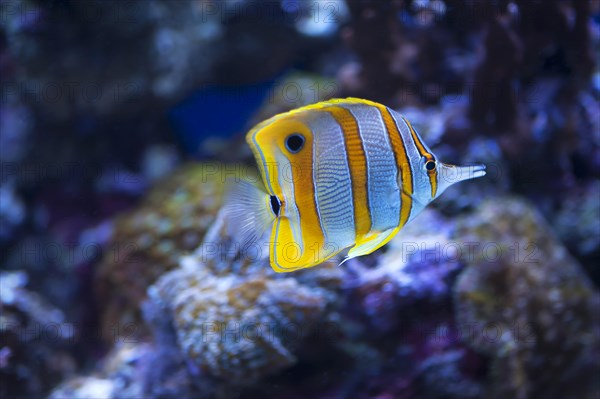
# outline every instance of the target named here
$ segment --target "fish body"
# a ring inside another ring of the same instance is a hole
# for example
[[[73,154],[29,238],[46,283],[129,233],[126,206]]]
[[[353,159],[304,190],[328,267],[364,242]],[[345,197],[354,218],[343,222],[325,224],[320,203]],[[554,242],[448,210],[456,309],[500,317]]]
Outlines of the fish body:
[[[458,167],[440,162],[405,117],[384,105],[363,99],[350,98],[325,101],[277,115],[257,125],[248,132],[246,139],[257,161],[264,189],[248,183],[241,184],[230,207],[234,222],[238,220],[246,242],[249,236],[258,237],[265,231],[269,239],[270,264],[276,272],[286,272],[317,265],[347,249],[346,259],[371,253],[387,243],[404,225],[414,219],[428,203],[435,199],[448,187],[456,182],[485,175],[485,165]]]

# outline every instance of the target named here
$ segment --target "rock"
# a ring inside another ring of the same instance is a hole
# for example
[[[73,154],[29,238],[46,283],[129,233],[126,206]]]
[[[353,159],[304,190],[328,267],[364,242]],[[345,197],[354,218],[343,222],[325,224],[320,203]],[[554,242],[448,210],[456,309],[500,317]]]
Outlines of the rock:
[[[69,346],[74,340],[74,325],[66,321],[62,311],[47,303],[45,299],[27,288],[27,274],[22,271],[3,272],[0,275],[0,377],[3,382],[0,386],[0,397],[15,397],[20,396],[41,397],[57,382],[75,373],[77,365],[73,356],[69,351]]]
[[[491,357],[491,371],[486,397],[499,398],[540,398],[591,397],[600,367],[598,360],[598,333],[600,327],[597,309],[600,302],[599,294],[577,263],[553,235],[549,226],[539,213],[521,199],[501,198],[484,202],[473,215],[461,219],[459,230],[464,239],[478,243],[483,250],[467,260],[468,266],[461,274],[455,288],[456,314],[458,325],[464,328],[463,340],[475,349]]]
[[[558,235],[572,253],[579,257],[587,268],[588,272],[597,284],[600,283],[600,272],[597,266],[600,259],[600,223],[597,222],[600,218],[600,181],[596,180],[588,184],[575,187],[565,194],[565,198],[561,208],[554,213],[553,226],[556,230]]]
[[[366,315],[370,326],[370,334],[387,333],[400,327],[399,323],[405,322],[399,315],[404,310],[421,303],[436,303],[443,302],[449,297],[454,279],[462,267],[459,245],[453,241],[453,230],[451,222],[434,209],[426,208],[417,220],[407,225],[390,241],[383,254],[375,253],[347,266],[354,276],[345,283],[352,289],[351,294],[357,302],[361,313]],[[360,266],[364,262],[375,262],[374,267]]]
[[[241,165],[232,165],[230,170],[219,164],[206,163],[186,166],[161,181],[149,194],[139,208],[118,218],[115,222],[114,232],[96,276],[96,284],[99,296],[105,303],[103,311],[103,325],[107,330],[130,323],[141,325],[139,306],[146,296],[146,289],[164,273],[175,268],[181,256],[191,252],[199,246],[207,229],[215,219],[216,214],[222,203],[225,187],[225,178],[239,173]],[[225,175],[225,171],[233,172],[232,175]]]
[[[163,275],[149,291],[151,300],[171,313],[176,331],[178,344],[185,358],[198,370],[235,386],[241,386],[255,383],[269,375],[279,372],[295,363],[294,351],[319,323],[326,319],[327,307],[333,298],[331,293],[321,288],[303,286],[293,278],[270,279],[264,276],[215,276],[204,265],[187,262],[186,266]]]

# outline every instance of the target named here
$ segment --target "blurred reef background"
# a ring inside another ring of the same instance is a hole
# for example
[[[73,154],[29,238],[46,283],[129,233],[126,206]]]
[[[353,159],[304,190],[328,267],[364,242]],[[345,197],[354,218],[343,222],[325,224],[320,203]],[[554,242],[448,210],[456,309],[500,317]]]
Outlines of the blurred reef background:
[[[338,0],[168,0],[138,1],[0,0],[0,398],[378,398],[436,398],[595,399],[600,394],[600,1]],[[324,99],[350,96],[379,101],[407,115],[439,157],[452,163],[485,162],[488,176],[453,187],[379,252],[337,266],[336,261],[291,274],[274,274],[263,256],[240,256],[230,237],[231,228],[220,213],[226,177],[248,177],[254,162],[243,136],[252,125],[275,114]]]

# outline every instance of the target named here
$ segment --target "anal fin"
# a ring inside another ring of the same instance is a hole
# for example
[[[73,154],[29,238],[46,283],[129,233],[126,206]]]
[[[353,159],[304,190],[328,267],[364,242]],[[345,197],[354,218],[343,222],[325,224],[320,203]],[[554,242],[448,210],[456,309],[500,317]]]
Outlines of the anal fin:
[[[396,227],[373,235],[356,243],[356,245],[350,249],[345,260],[344,261],[352,258],[369,254],[373,252],[381,247],[391,240],[399,230],[401,228]]]

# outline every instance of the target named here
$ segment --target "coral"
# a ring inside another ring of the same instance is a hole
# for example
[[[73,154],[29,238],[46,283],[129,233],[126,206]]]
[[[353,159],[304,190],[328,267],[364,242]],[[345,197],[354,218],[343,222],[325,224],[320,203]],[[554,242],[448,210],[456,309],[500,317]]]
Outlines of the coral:
[[[158,347],[151,343],[142,341],[138,342],[126,342],[120,341],[115,346],[102,360],[91,374],[74,376],[65,380],[53,389],[48,397],[52,399],[73,398],[106,399],[167,398],[192,397],[201,399],[205,398],[226,397],[206,381],[196,381],[188,371],[185,363],[179,352],[174,348]]]
[[[25,217],[25,208],[23,202],[15,192],[13,184],[7,183],[0,186],[0,243],[4,243],[4,241],[13,236],[15,232],[23,222]]]
[[[2,397],[42,397],[58,383],[50,397],[175,398],[460,398],[592,399],[600,390],[590,379],[598,369],[600,325],[593,311],[600,305],[597,292],[579,269],[579,263],[599,285],[598,181],[600,177],[600,68],[594,56],[600,48],[600,1],[524,1],[477,2],[461,0],[268,1],[128,1],[0,0],[0,254],[0,372]],[[405,114],[440,158],[455,164],[482,162],[488,166],[487,177],[452,188],[380,251],[337,265],[341,259],[295,273],[275,274],[268,264],[266,247],[240,248],[232,237],[235,229],[219,211],[225,191],[224,176],[237,177],[253,159],[242,134],[253,124],[282,111],[327,98],[348,96],[377,100]],[[180,163],[193,156],[203,160],[171,174]],[[537,211],[551,222],[559,241]],[[333,326],[333,337],[317,336]],[[532,205],[504,195],[519,195]]]
[[[469,111],[469,116],[476,129],[484,129],[488,131],[497,129],[502,132],[515,129],[517,110],[517,103],[512,88],[518,69],[521,56],[521,50],[519,40],[507,24],[498,19],[490,22],[482,46],[484,50],[484,55],[476,69],[473,77],[474,85]]]
[[[343,327],[346,331],[346,346],[359,348],[361,342],[382,355],[380,359],[390,359],[389,352],[413,365],[411,372],[383,361],[369,363],[369,367],[380,370],[374,376],[363,375],[354,391],[357,397],[363,397],[363,391],[380,379],[390,386],[387,390],[374,390],[382,395],[428,397],[498,397],[533,398],[592,397],[598,388],[591,377],[600,370],[598,359],[600,323],[595,311],[600,304],[600,296],[579,266],[552,234],[550,227],[539,214],[522,200],[500,196],[477,206],[476,211],[448,220],[434,209],[427,209],[392,240],[383,254],[346,262],[349,273],[345,282],[349,297],[344,307]],[[402,389],[393,386],[403,380]],[[455,318],[450,317],[454,306]],[[367,353],[363,347],[358,353]]]
[[[354,275],[352,280],[347,280],[346,284],[353,289],[352,295],[358,302],[361,313],[367,315],[371,326],[370,334],[393,331],[398,328],[402,318],[396,316],[404,310],[423,302],[435,303],[443,300],[449,296],[453,279],[463,266],[457,253],[459,249],[452,240],[452,225],[435,210],[425,209],[417,221],[409,224],[390,241],[384,254],[372,256],[362,261],[368,262],[371,257],[376,264],[370,268],[361,266],[361,262],[353,262],[348,266]],[[431,230],[431,226],[436,226],[435,232]]]
[[[5,20],[7,50],[19,67],[11,88],[27,83],[27,90],[20,88],[13,90],[31,94],[28,100],[35,104],[43,102],[47,109],[47,117],[57,120],[72,118],[79,113],[89,112],[96,115],[123,116],[125,112],[138,113],[171,104],[201,85],[219,83],[237,84],[258,81],[274,76],[291,63],[297,54],[293,51],[308,41],[286,22],[284,13],[276,3],[252,4],[223,2],[191,3],[176,8],[171,1],[158,0],[149,7],[142,1],[136,0],[126,5],[101,2],[84,2],[47,4],[31,0],[18,0],[8,6]],[[262,24],[249,23],[246,17],[280,14],[281,19],[267,18]],[[56,63],[40,69],[40,62],[49,58],[57,59]],[[275,47],[267,49],[259,44],[267,40]],[[237,41],[240,31],[249,39],[243,42]],[[261,61],[270,56],[271,62],[266,65]],[[108,59],[117,59],[121,62],[109,63]],[[102,32],[101,39],[94,32]]]
[[[240,165],[229,167],[211,163],[184,166],[174,174],[167,177],[152,190],[139,208],[130,213],[123,215],[116,220],[113,235],[97,275],[97,285],[99,297],[106,301],[103,324],[108,329],[120,323],[139,322],[139,305],[146,296],[146,288],[165,272],[177,267],[180,256],[193,250],[201,243],[206,231],[215,218],[216,213],[221,205],[225,189],[225,176],[235,177],[239,172]],[[234,175],[225,175],[226,171]]]
[[[114,398],[117,391],[117,388],[112,380],[95,377],[79,377],[67,380],[58,387],[52,391],[48,398],[51,399],[75,398],[86,399],[98,399],[96,398],[110,399]]]
[[[91,110],[99,114],[118,113],[125,108],[130,111],[153,97],[168,97],[176,95],[197,83],[192,77],[199,74],[187,73],[192,68],[205,73],[214,59],[201,56],[202,50],[211,47],[219,36],[218,21],[213,19],[204,24],[197,24],[197,14],[192,12],[191,6],[180,8],[170,6],[168,2],[158,2],[151,7],[145,7],[137,0],[127,6],[100,2],[44,4],[36,1],[20,0],[11,5],[11,20],[6,23],[8,48],[11,55],[19,65],[19,83],[26,81],[38,97],[30,99],[35,102],[43,101],[52,107],[52,118],[70,117],[73,113]],[[109,51],[125,62],[119,63],[89,63],[89,57]],[[47,100],[43,97],[45,88],[56,84],[60,92]],[[39,68],[39,61],[53,56],[58,62],[45,68]],[[131,47],[144,42],[144,49],[134,57],[130,56]],[[92,34],[96,30],[102,31],[105,38],[110,38],[111,45]],[[31,17],[24,21],[21,12],[27,12]],[[113,42],[120,42],[121,46],[115,46]]]
[[[465,378],[465,373],[460,369],[465,357],[465,351],[461,350],[449,350],[439,355],[428,357],[421,363],[419,373],[422,393],[429,398],[474,398],[481,398],[481,385],[472,380]]]
[[[323,270],[311,269],[297,275],[298,279],[274,273],[264,256],[250,257],[239,248],[231,237],[224,212],[219,212],[209,231],[205,234],[204,241],[192,254],[180,257],[178,266],[169,271],[166,267],[160,270],[161,276],[148,290],[148,299],[138,304],[143,313],[145,325],[152,333],[152,343],[147,342],[147,334],[114,335],[117,345],[93,374],[68,380],[55,389],[51,397],[86,395],[103,391],[109,398],[124,397],[172,397],[227,398],[239,395],[239,391],[296,364],[298,353],[316,330],[330,319],[341,281],[341,271],[334,265],[324,265]],[[157,191],[154,195],[150,195],[146,203],[155,206],[169,200],[163,191]],[[176,181],[173,187],[181,187]]]
[[[3,381],[0,385],[0,397],[15,397],[19,396],[40,397],[58,381],[74,373],[76,368],[75,358],[67,350],[74,337],[74,325],[66,322],[63,314],[60,310],[49,304],[41,297],[27,288],[28,277],[24,271],[3,272],[0,275],[0,377]]]
[[[597,222],[600,220],[600,181],[596,180],[582,187],[576,187],[571,191],[565,194],[565,198],[560,210],[554,214],[553,225],[556,230],[558,235],[565,244],[574,254],[587,260],[589,266],[588,271],[592,277],[596,282],[600,281],[600,272],[597,266],[600,259],[600,223]]]
[[[383,2],[371,1],[369,2],[349,2],[348,6],[352,16],[350,24],[342,33],[343,38],[361,61],[360,68],[350,75],[359,75],[355,78],[346,77],[341,82],[356,82],[356,88],[347,83],[345,85],[353,88],[357,95],[377,101],[388,103],[399,88],[406,87],[411,77],[411,64],[415,62],[417,50],[416,45],[402,38],[402,28],[395,21],[399,12],[401,12],[401,6],[396,2]],[[373,44],[375,40],[378,44],[378,50],[374,51]]]
[[[486,137],[500,150],[500,162],[496,163],[496,171],[501,173],[506,187],[537,200],[547,216],[556,209],[562,193],[589,179],[598,177],[600,142],[590,132],[597,129],[598,98],[590,84],[594,67],[593,56],[594,30],[586,28],[595,10],[589,2],[564,4],[557,2],[546,4],[523,1],[492,4],[454,0],[443,2],[350,2],[349,9],[352,17],[340,35],[359,60],[348,61],[339,74],[340,93],[378,100],[403,111],[433,103],[444,106],[447,101],[451,111],[449,117],[441,120],[442,125],[432,144],[450,144],[463,154],[468,144]]]
[[[253,122],[258,123],[267,119],[274,115],[307,105],[337,97],[340,97],[340,89],[339,85],[335,79],[307,73],[294,72],[286,75],[277,81],[275,86],[271,90],[267,99],[259,111],[252,118]]]
[[[138,209],[122,216],[115,222],[114,233],[96,277],[96,284],[99,297],[105,300],[103,319],[103,327],[106,331],[134,322],[141,334],[146,331],[141,322],[139,308],[146,295],[147,288],[166,272],[176,268],[180,263],[199,262],[214,275],[222,277],[232,274],[243,276],[274,276],[278,278],[265,260],[268,255],[267,247],[259,246],[243,251],[232,238],[231,228],[223,217],[223,212],[218,213],[226,190],[226,180],[250,175],[249,167],[242,164],[226,165],[207,163],[186,166],[173,175],[169,176],[152,190]],[[306,285],[314,286],[339,287],[341,280],[341,271],[331,262],[319,270],[299,272],[297,277]]]
[[[99,369],[92,374],[72,377],[62,382],[52,390],[48,397],[52,399],[69,398],[82,398],[87,399],[104,398],[108,399],[119,398],[134,398],[144,396],[143,385],[144,362],[151,360],[152,346],[145,343],[119,343],[113,349],[103,360]]]
[[[411,398],[415,397],[440,398],[480,397],[482,389],[478,376],[469,371],[469,367],[478,367],[482,361],[459,341],[451,310],[452,287],[458,274],[464,267],[461,244],[456,241],[455,220],[444,217],[439,211],[427,207],[416,221],[406,225],[382,252],[347,262],[348,275],[344,282],[348,297],[342,308],[341,332],[344,351],[354,362],[347,360],[355,376],[351,397],[361,398],[376,397],[390,397]]]
[[[270,279],[260,276],[243,278],[232,275],[224,277],[216,277],[200,264],[187,264],[186,266],[168,273],[161,277],[155,285],[149,289],[150,298],[158,307],[169,309],[173,318],[179,345],[185,357],[194,368],[235,386],[249,384],[292,365],[295,361],[294,350],[325,316],[328,303],[333,299],[327,290],[299,285],[293,278]]]
[[[474,328],[462,337],[466,343],[491,357],[491,370],[488,397],[538,398],[591,397],[595,375],[600,370],[597,356],[599,323],[597,308],[600,303],[599,295],[576,262],[550,232],[550,228],[537,211],[523,201],[509,198],[501,198],[484,202],[473,215],[461,219],[459,233],[465,240],[478,244],[482,249],[466,259],[469,265],[461,274],[455,288],[456,316],[459,326]]]
[[[28,148],[27,140],[31,133],[31,111],[30,109],[14,100],[15,104],[8,104],[3,102],[10,100],[5,98],[0,106],[0,131],[3,133],[0,136],[0,161],[7,163],[5,167],[14,166],[14,164],[22,159]],[[2,175],[2,181],[10,174]]]

